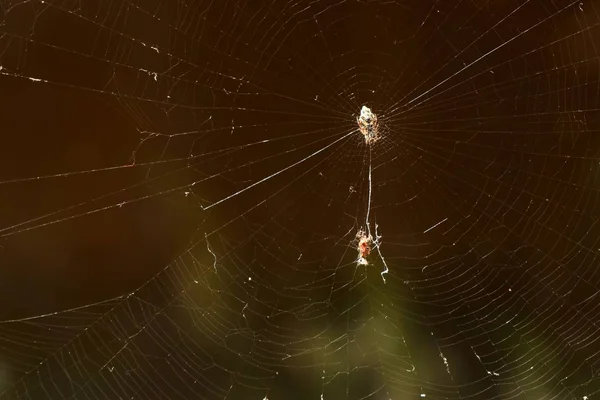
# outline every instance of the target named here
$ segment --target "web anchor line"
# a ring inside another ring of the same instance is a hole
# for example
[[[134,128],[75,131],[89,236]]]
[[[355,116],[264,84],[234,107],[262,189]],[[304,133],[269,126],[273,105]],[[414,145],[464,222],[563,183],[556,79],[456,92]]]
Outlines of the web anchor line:
[[[361,133],[365,138],[365,142],[369,147],[368,193],[367,208],[364,227],[360,228],[356,235],[358,256],[356,264],[366,266],[370,264],[368,259],[372,251],[376,250],[384,265],[384,269],[380,274],[384,283],[387,283],[384,275],[388,273],[389,269],[380,249],[381,243],[381,236],[378,232],[378,224],[374,221],[375,229],[375,236],[373,237],[371,230],[370,218],[372,197],[372,149],[370,145],[379,140],[379,129],[377,116],[367,106],[363,106],[357,121]]]
[[[297,166],[303,163],[321,153],[331,147],[337,143],[350,136],[354,132],[351,132],[346,134],[316,151],[305,157],[273,173],[225,197],[206,206],[201,206],[202,210],[206,211],[207,210],[249,190],[256,186],[261,184]]]

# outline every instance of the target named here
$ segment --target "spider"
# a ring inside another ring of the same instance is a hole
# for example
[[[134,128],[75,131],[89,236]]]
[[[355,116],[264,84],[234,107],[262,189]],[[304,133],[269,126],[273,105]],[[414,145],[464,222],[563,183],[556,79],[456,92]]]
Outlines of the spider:
[[[357,250],[359,254],[358,257],[358,263],[364,265],[368,264],[367,258],[368,258],[371,252],[373,244],[373,240],[372,236],[367,234],[364,230],[361,229],[356,236],[358,240]]]
[[[363,106],[361,109],[360,115],[357,119],[359,130],[365,138],[366,145],[372,143],[379,139],[378,124],[378,120],[376,115],[367,107]]]

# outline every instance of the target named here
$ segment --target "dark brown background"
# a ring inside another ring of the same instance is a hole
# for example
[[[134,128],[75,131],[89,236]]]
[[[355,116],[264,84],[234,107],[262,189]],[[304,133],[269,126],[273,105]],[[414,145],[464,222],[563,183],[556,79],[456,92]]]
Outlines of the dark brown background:
[[[580,398],[598,391],[598,273],[598,45],[598,6],[595,2],[541,1],[347,1],[343,2],[229,1],[58,1],[0,2],[0,238],[0,392],[0,399],[226,398],[231,399],[413,399],[424,393],[427,399]],[[390,270],[382,281],[383,259],[376,253],[367,267],[357,266],[354,236],[367,217],[369,164],[372,172],[371,228],[382,234],[380,250]],[[365,103],[379,116],[382,139],[369,148],[356,130],[356,116]]]

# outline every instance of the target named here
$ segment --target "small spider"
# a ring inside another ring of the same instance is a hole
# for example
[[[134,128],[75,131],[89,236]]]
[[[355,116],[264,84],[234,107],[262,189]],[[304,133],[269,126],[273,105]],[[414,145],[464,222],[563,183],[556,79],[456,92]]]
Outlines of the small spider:
[[[378,124],[378,120],[376,115],[367,107],[363,106],[361,110],[360,115],[357,119],[359,130],[363,135],[367,144],[373,143],[379,139]]]
[[[377,253],[377,259],[380,260],[384,268],[380,273],[383,283],[387,283],[384,275],[388,273],[389,271],[386,261],[382,254],[380,249],[382,236],[378,232],[378,226],[375,222],[375,238],[371,234],[367,222],[367,228],[366,232],[362,227],[356,234],[358,257],[356,261],[357,267],[360,265],[365,266],[370,265],[369,256],[374,249]]]
[[[363,265],[368,265],[367,259],[371,252],[373,244],[373,240],[372,236],[367,234],[364,230],[361,229],[356,236],[358,240],[357,250],[359,254],[357,262]]]

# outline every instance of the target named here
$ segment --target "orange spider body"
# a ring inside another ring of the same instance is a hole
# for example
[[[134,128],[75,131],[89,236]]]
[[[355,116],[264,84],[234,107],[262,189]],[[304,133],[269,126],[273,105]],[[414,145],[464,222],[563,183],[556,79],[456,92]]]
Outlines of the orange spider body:
[[[364,237],[359,240],[358,249],[361,257],[364,259],[369,256],[371,249],[371,242],[369,238]]]

